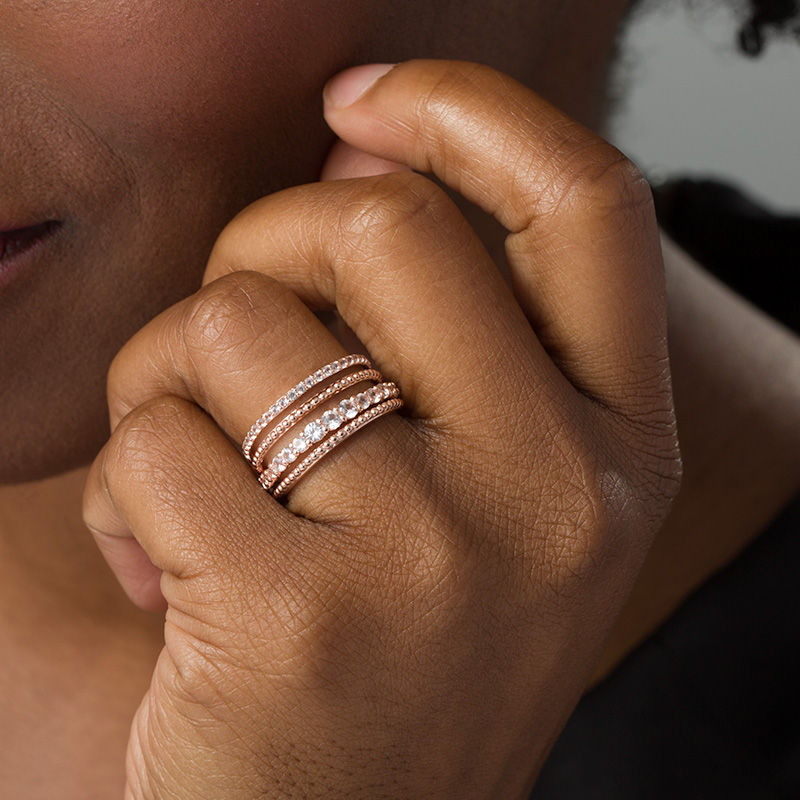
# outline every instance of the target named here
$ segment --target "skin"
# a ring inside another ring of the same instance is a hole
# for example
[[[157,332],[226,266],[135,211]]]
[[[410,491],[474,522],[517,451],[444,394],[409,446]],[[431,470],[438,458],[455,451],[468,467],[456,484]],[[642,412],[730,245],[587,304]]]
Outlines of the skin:
[[[0,69],[3,75],[0,120],[4,143],[0,153],[0,203],[23,203],[28,214],[65,220],[51,256],[1,296],[0,416],[5,422],[0,483],[30,480],[88,462],[105,439],[103,380],[110,360],[125,340],[158,311],[196,289],[214,239],[231,217],[248,203],[279,188],[316,180],[333,136],[320,114],[320,91],[326,78],[349,64],[373,60],[399,60],[423,51],[442,57],[470,56],[528,81],[538,72],[543,95],[558,95],[564,109],[587,123],[600,120],[605,68],[624,3],[613,0],[599,14],[590,0],[561,4],[499,3],[491,35],[486,36],[486,3],[461,4],[455,26],[447,3],[315,0],[314,4],[227,2],[211,11],[194,2],[130,4],[74,1],[57,3],[8,2],[0,10]],[[576,71],[592,70],[572,89]],[[429,31],[449,31],[433,45]],[[45,374],[51,391],[40,391]],[[520,25],[534,35],[520,38]],[[68,408],[70,426],[61,424]]]
[[[355,89],[376,78],[374,66],[351,69],[326,87],[325,117],[345,142],[436,176],[494,215],[511,233],[506,240],[513,294],[457,207],[435,183],[412,171],[301,186],[265,197],[238,214],[216,241],[200,291],[151,320],[116,356],[108,376],[112,435],[91,467],[84,495],[84,519],[127,592],[142,605],[153,605],[156,585],[166,601],[165,646],[134,722],[128,750],[128,797],[524,797],[585,681],[607,630],[679,484],[680,469],[668,367],[663,266],[650,189],[636,168],[611,146],[514,80],[470,62],[413,60],[390,69],[354,104]],[[274,396],[303,369],[346,353],[308,308],[335,307],[384,372],[401,384],[408,414],[384,416],[305,476],[283,507],[261,491],[235,446],[260,410],[254,386]]]
[[[485,60],[532,85],[574,117],[599,130],[602,123],[602,83],[623,4],[573,4],[561,14],[548,4],[521,4],[487,36],[484,5],[472,13],[460,5],[458,30],[432,45],[419,32],[447,28],[447,9],[433,4],[399,11],[373,3],[358,7],[367,22],[333,45],[326,33],[339,14],[319,3],[307,29],[282,8],[259,32],[249,3],[226,5],[224,20],[216,12],[213,26],[191,6],[165,20],[156,5],[117,18],[120,41],[90,35],[95,28],[17,2],[0,10],[3,45],[0,56],[19,82],[3,86],[13,101],[2,105],[4,129],[17,131],[27,150],[2,162],[10,186],[37,185],[61,214],[58,201],[70,195],[72,230],[59,259],[49,260],[3,295],[2,334],[18,348],[6,373],[14,377],[15,397],[6,396],[9,481],[19,481],[87,460],[104,438],[102,378],[113,353],[147,318],[196,289],[217,234],[237,209],[277,188],[316,179],[332,135],[312,106],[326,77],[339,66],[373,58],[401,58],[418,50]],[[161,644],[160,619],[137,612],[117,590],[84,537],[79,499],[86,473],[84,469],[0,492],[4,619],[1,642],[18,652],[17,670],[3,675],[8,737],[3,743],[4,774],[13,773],[18,796],[107,797],[119,792],[129,719],[145,690]],[[756,495],[756,510],[738,530],[735,547],[748,538],[796,485],[796,461],[783,458],[790,471],[776,469],[769,452],[791,452],[776,425],[763,423],[747,441],[740,469],[755,452],[781,479]],[[712,492],[682,493],[675,507],[689,516],[671,518],[703,527],[702,500],[726,495],[726,466]],[[652,602],[624,628],[614,659],[676,600],[672,586],[665,603]],[[144,559],[130,561],[130,552],[116,567],[127,566],[128,588],[145,605],[158,602]],[[458,202],[503,271],[502,239],[488,217]],[[30,154],[64,150],[67,141],[79,152],[46,181],[27,159]],[[754,386],[750,406],[765,421],[776,408],[790,409],[794,383],[771,393],[768,405]],[[750,327],[773,355],[797,353],[793,341],[764,323]],[[265,65],[263,41],[294,42],[304,55],[316,29],[315,60],[282,54]],[[234,71],[228,56],[245,26],[252,45],[250,69]],[[359,174],[357,156],[334,151],[326,166],[328,177]],[[694,404],[687,389],[684,409],[702,408],[716,424],[720,440],[733,428],[712,402]],[[52,278],[60,263],[81,274],[80,293]],[[717,303],[720,294],[689,278],[683,294]],[[73,337],[69,346],[43,342],[54,318]],[[721,563],[731,550],[723,536],[711,535],[713,563]],[[49,309],[48,325],[37,332],[29,321],[32,304]],[[698,371],[723,386],[738,378],[732,368]],[[37,451],[31,419],[47,431],[50,458]],[[127,78],[108,87],[112,71],[92,69],[92,64],[117,64]],[[288,159],[285,132],[298,126],[305,134]],[[201,94],[220,115],[200,118],[194,94]],[[213,76],[198,68],[199,53],[215,52]],[[37,756],[46,747],[56,767],[42,775]],[[676,312],[683,343],[692,342],[692,326]],[[63,408],[82,409],[74,426],[63,426]],[[42,375],[50,374],[53,391],[44,394],[37,388]],[[102,347],[88,323],[103,318]],[[34,47],[35,37],[50,30],[49,48]],[[706,573],[706,560],[677,593]],[[678,366],[691,389],[696,370]],[[23,684],[35,687],[36,695],[9,691]],[[706,368],[719,361],[712,351],[702,357]],[[195,93],[199,73],[212,83]],[[168,52],[177,62],[167,71],[162,66]],[[73,49],[80,34],[86,61]],[[76,696],[75,688],[88,682],[92,691]],[[27,605],[21,614],[15,599],[24,593]],[[738,320],[749,319],[749,309],[737,308]],[[203,47],[173,45],[200,39]],[[757,430],[770,434],[755,446]],[[519,19],[531,23],[522,37]],[[263,103],[241,102],[260,94]],[[34,365],[19,377],[19,364]],[[52,124],[58,107],[63,124]],[[198,125],[209,138],[197,140]],[[688,270],[676,261],[676,275]]]
[[[24,214],[65,220],[60,243],[0,295],[0,418],[4,419],[0,487],[0,650],[15,653],[14,669],[2,671],[2,773],[9,792],[28,797],[105,798],[122,792],[123,762],[131,718],[148,685],[163,639],[162,620],[131,605],[105,566],[81,519],[81,494],[86,474],[87,465],[108,435],[104,377],[113,355],[150,317],[198,288],[213,242],[230,218],[248,203],[279,188],[316,180],[334,136],[321,115],[321,86],[339,68],[369,60],[400,59],[421,53],[483,60],[536,85],[575,117],[599,126],[604,103],[603,86],[623,3],[595,4],[504,3],[488,31],[485,3],[460,3],[454,23],[449,3],[316,3],[299,22],[286,3],[256,14],[250,1],[220,4],[211,12],[185,2],[165,19],[163,4],[58,3],[7,2],[0,7],[0,130],[0,197],[24,204]],[[198,96],[206,110],[197,137]],[[40,769],[40,753],[48,752],[50,770]]]

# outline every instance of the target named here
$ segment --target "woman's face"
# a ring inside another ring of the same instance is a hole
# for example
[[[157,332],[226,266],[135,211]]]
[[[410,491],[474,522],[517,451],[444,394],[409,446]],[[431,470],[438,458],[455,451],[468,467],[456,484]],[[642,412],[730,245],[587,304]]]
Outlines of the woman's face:
[[[0,483],[31,479],[88,461],[106,434],[103,387],[106,368],[119,346],[162,308],[196,289],[210,248],[223,225],[248,202],[283,187],[314,181],[333,137],[321,117],[321,88],[329,76],[347,66],[368,61],[393,61],[420,55],[480,59],[514,74],[511,35],[534,56],[538,34],[519,36],[519,18],[540,22],[539,31],[552,34],[565,6],[598,5],[595,0],[497,2],[495,28],[487,31],[488,3],[469,0],[231,0],[213,3],[179,0],[5,0],[0,3],[0,232],[54,220],[60,223],[34,247],[14,256],[11,236],[0,241],[0,330]]]

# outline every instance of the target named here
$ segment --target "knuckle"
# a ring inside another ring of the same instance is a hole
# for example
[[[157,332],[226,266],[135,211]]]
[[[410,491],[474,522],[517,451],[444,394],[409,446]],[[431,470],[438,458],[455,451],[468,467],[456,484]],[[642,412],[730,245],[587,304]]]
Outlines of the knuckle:
[[[206,696],[195,699],[190,693],[182,694],[179,676],[170,658],[170,653],[165,649],[159,658],[152,676],[150,687],[139,706],[130,729],[126,765],[127,790],[125,797],[139,800],[180,796],[208,796],[195,793],[197,776],[192,771],[192,759],[181,758],[179,754],[189,746],[195,752],[199,743],[196,736],[198,730],[203,729],[203,743],[207,746],[221,746],[228,739],[220,734],[220,721],[215,705],[206,706],[203,701],[208,698],[219,704],[220,693],[207,692]]]
[[[174,458],[173,452],[178,438],[190,435],[188,422],[192,404],[175,396],[160,396],[149,400],[136,407],[123,418],[109,440],[109,456],[106,460],[107,469],[121,466],[125,477],[151,475],[155,472],[167,473]]]
[[[539,557],[539,566],[546,576],[546,581],[561,598],[568,598],[585,591],[586,583],[604,579],[608,573],[627,574],[646,552],[655,530],[644,524],[640,511],[639,493],[627,470],[619,469],[602,446],[595,442],[590,446],[584,440],[564,447],[556,480],[551,491],[541,493],[539,505],[544,542]]]
[[[339,238],[345,243],[362,249],[365,242],[381,243],[395,236],[399,229],[427,230],[451,217],[455,207],[447,194],[428,178],[417,173],[402,172],[383,175],[360,181],[354,197],[346,199],[340,210],[338,222]]]
[[[644,175],[635,163],[612,145],[600,139],[595,139],[589,144],[584,144],[565,157],[564,169],[552,178],[551,199],[554,207],[583,215],[593,213],[603,217],[616,213],[654,213],[652,190]]]
[[[277,315],[283,315],[289,303],[291,290],[273,278],[253,271],[237,271],[218,278],[198,291],[192,303],[188,304],[180,324],[183,341],[190,359],[198,357],[225,357],[232,351],[257,339],[263,334],[269,320]]]
[[[573,459],[573,505],[565,516],[567,536],[554,563],[562,565],[561,574],[584,578],[592,576],[601,578],[610,573],[633,576],[647,553],[655,535],[665,519],[679,489],[681,478],[681,460],[674,428],[670,432],[661,426],[658,439],[652,438],[646,455],[632,446],[619,448],[616,438],[613,444],[589,449],[584,444]]]
[[[552,563],[560,576],[583,578],[595,571],[611,535],[612,527],[606,494],[614,484],[602,471],[595,457],[576,457],[564,483],[565,487],[561,494],[560,535],[553,543]]]

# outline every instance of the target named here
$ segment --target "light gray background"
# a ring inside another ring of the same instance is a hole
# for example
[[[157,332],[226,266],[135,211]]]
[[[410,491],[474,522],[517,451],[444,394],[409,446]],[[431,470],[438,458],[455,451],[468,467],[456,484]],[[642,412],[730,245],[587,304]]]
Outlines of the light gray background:
[[[714,175],[731,178],[757,198],[778,209],[800,210],[800,43],[790,38],[771,41],[760,58],[752,59],[736,51],[736,21],[728,9],[713,6],[713,2],[696,4],[705,11],[687,11],[687,0],[662,0],[660,9],[645,8],[638,12],[628,29],[616,79],[623,97],[607,136],[653,178],[659,179],[676,173]]]

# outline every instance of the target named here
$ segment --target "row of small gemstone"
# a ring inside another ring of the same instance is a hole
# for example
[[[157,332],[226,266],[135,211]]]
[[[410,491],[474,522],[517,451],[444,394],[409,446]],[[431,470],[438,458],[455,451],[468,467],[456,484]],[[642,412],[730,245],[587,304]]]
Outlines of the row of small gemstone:
[[[328,433],[341,427],[344,423],[357,417],[359,413],[382,401],[399,394],[399,388],[392,382],[385,382],[372,387],[366,391],[342,400],[337,408],[326,411],[318,418],[308,423],[305,427],[302,434],[293,440],[291,444],[279,452],[271,461],[263,474],[264,481],[271,485],[299,455],[326,437]]]
[[[293,484],[318,460],[343,440],[373,419],[403,406],[403,401],[401,397],[396,397],[379,404],[362,413],[339,429],[308,456],[271,490],[274,497],[278,498],[287,493]],[[270,489],[262,483],[265,488]]]
[[[328,377],[356,364],[360,364],[369,367],[373,366],[369,358],[361,354],[352,354],[332,362],[319,369],[288,391],[273,404],[251,427],[244,439],[242,445],[242,451],[246,459],[250,461],[251,451],[256,439],[269,422],[307,391]]]
[[[349,386],[364,380],[370,380],[381,381],[383,377],[377,369],[363,369],[350,374],[323,389],[285,417],[268,434],[252,454],[251,463],[258,472],[263,472],[263,460],[268,450],[281,435],[291,428],[293,424],[328,398]]]

